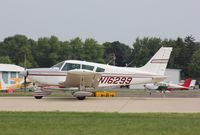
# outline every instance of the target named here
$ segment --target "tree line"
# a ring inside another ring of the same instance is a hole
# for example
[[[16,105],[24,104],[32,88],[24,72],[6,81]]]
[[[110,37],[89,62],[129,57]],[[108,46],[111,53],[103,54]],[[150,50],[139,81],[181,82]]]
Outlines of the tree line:
[[[26,63],[27,67],[31,68],[40,67],[49,67],[61,61],[69,59],[83,60],[93,62],[106,63],[112,65],[120,66],[139,67],[145,64],[154,54],[159,48],[163,46],[168,47],[174,47],[169,61],[168,68],[173,68],[182,69],[183,73],[183,79],[189,76],[196,77],[200,77],[200,43],[196,42],[194,36],[188,36],[184,38],[170,39],[163,39],[155,37],[151,37],[137,38],[133,43],[131,47],[118,41],[110,42],[106,42],[102,44],[98,43],[95,39],[90,38],[83,40],[81,38],[77,37],[68,41],[60,41],[56,36],[52,36],[48,38],[44,37],[40,38],[36,41],[27,37],[23,35],[16,35],[14,36],[5,38],[0,44],[0,63],[12,63],[17,65],[24,66],[25,56],[26,58]]]

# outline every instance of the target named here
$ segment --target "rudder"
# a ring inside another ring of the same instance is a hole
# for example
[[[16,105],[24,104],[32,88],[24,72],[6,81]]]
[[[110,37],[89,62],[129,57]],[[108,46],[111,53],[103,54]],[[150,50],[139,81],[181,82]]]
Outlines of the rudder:
[[[140,69],[144,71],[151,72],[152,72],[159,75],[164,75],[166,69],[170,56],[172,49],[172,47],[161,47],[151,59],[142,67]]]
[[[182,86],[187,87],[189,87],[191,83],[192,79],[193,78],[189,78],[185,80],[184,84],[182,84]]]

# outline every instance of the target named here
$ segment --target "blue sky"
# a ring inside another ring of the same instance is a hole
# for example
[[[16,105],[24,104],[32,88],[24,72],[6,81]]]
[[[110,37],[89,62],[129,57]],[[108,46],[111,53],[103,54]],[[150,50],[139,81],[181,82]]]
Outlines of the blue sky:
[[[56,36],[61,40],[69,40],[78,36],[83,39],[88,38],[93,38],[102,43],[108,41],[119,41],[129,45],[133,43],[137,37],[142,37],[146,36],[153,37],[169,38],[176,39],[178,36],[183,38],[188,35],[193,35],[197,41],[200,41],[200,7],[199,9],[200,1],[198,0],[0,0],[0,41],[2,41],[5,37],[12,36],[16,34],[23,34],[31,38],[36,39],[39,37],[48,37],[52,35]]]

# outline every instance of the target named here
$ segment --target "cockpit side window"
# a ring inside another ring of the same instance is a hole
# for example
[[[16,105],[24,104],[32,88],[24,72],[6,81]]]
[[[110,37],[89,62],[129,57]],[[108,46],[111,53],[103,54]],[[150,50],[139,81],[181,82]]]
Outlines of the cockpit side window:
[[[62,71],[67,71],[75,69],[80,69],[80,64],[68,63],[66,63],[62,69]]]
[[[50,68],[59,68],[60,69],[64,63],[65,62],[61,62],[57,64]]]
[[[83,63],[82,68],[83,69],[85,69],[93,71],[94,67],[95,66],[85,65]]]
[[[96,72],[104,72],[105,70],[105,69],[98,67],[97,66]]]

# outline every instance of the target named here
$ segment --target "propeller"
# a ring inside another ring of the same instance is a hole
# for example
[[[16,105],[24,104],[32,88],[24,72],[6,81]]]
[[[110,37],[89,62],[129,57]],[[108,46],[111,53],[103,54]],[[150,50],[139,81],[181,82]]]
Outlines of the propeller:
[[[26,54],[24,54],[24,71],[21,71],[20,74],[21,75],[24,77],[24,90],[26,93],[26,89],[27,79],[26,81],[28,74],[26,63]]]
[[[24,91],[26,92],[27,80],[26,81],[27,77],[27,74],[28,76],[27,71],[25,68],[26,74],[24,77]]]
[[[24,91],[26,91],[26,89],[27,79],[26,81],[28,74],[28,72],[26,68],[24,68],[24,70],[19,73],[20,75],[24,77],[24,84],[23,82],[24,86]]]
[[[28,73],[27,71],[26,62],[26,52],[24,55],[24,68],[26,72],[24,78],[24,90],[26,93],[26,87],[27,81],[26,81]]]
[[[107,64],[110,64],[112,62],[114,66],[116,65],[116,61],[115,63],[116,59],[116,56],[114,52],[112,54],[112,58],[109,60]]]

